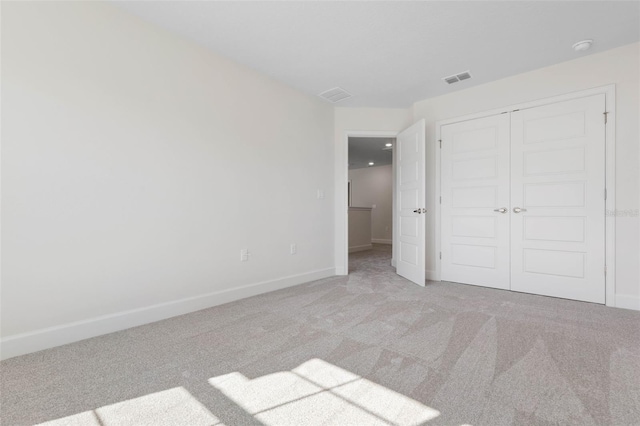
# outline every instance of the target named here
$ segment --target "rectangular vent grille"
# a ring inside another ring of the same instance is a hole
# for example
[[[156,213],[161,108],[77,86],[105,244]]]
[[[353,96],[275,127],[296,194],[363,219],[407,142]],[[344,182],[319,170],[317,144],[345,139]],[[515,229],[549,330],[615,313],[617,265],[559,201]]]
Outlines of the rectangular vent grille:
[[[448,84],[452,84],[461,81],[466,80],[471,78],[470,71],[466,71],[461,73],[445,77],[442,79]]]
[[[345,99],[352,97],[352,95],[343,89],[339,87],[334,88],[326,91],[319,94],[319,96],[329,101],[329,102],[336,103]]]

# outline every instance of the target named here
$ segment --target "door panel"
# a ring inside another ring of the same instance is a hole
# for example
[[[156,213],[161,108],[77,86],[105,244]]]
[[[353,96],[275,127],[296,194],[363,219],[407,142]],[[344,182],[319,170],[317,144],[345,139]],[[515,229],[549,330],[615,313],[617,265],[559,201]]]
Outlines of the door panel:
[[[395,154],[397,158],[396,167],[396,192],[397,196],[395,210],[398,226],[398,236],[396,270],[398,274],[420,285],[425,287],[425,247],[426,243],[425,232],[425,161],[425,121],[421,120],[398,135]]]
[[[508,289],[509,284],[509,213],[497,213],[494,209],[509,208],[509,114],[502,114],[443,126],[441,132],[442,143],[441,156],[441,216],[442,220],[441,235],[442,248],[441,273],[442,280]]]
[[[584,207],[586,192],[585,182],[577,182],[547,183],[522,183],[523,199],[522,204],[531,207],[547,207],[552,208],[575,207]]]
[[[605,202],[604,198],[605,180],[605,128],[603,114],[605,110],[605,94],[587,97],[514,112],[511,115],[511,251],[511,290],[599,303],[605,303]],[[525,209],[519,213],[514,212],[513,207]]]

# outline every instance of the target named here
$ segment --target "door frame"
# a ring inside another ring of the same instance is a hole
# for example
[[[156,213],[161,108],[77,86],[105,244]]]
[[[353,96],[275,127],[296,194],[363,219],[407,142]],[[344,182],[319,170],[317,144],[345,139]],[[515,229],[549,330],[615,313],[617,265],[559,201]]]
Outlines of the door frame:
[[[335,275],[348,275],[348,211],[347,188],[349,180],[349,170],[348,141],[349,137],[390,138],[396,138],[400,132],[396,131],[378,131],[356,130],[349,130],[344,132],[343,136],[340,140],[340,145],[337,152],[342,154],[342,158],[346,160],[342,164],[336,172],[341,172],[342,178],[338,179],[337,186],[335,190],[335,208],[338,213],[337,218],[339,222],[335,224],[336,234],[336,246],[341,248],[341,250],[336,250],[335,256],[336,266]],[[395,265],[395,257],[396,219],[394,215],[392,218],[392,265]],[[394,143],[392,150],[392,173],[394,181],[393,184],[393,199],[395,202],[395,164],[396,158],[395,151],[396,147]]]
[[[606,214],[615,211],[615,170],[615,158],[616,88],[615,84],[608,85],[522,103],[510,105],[504,107],[442,120],[436,121],[435,131],[436,131],[435,143],[439,145],[441,138],[441,127],[446,125],[524,109],[600,94],[605,94],[605,107],[607,122],[605,129],[605,188],[606,192],[605,211],[605,264],[602,268],[606,268],[605,281],[605,305],[615,307],[615,281],[616,277],[615,264],[615,237],[616,219],[615,214]],[[434,205],[438,206],[435,210],[435,252],[439,254],[436,260],[436,268],[434,280],[441,281],[441,261],[439,257],[441,250],[441,151],[436,145],[435,182]]]

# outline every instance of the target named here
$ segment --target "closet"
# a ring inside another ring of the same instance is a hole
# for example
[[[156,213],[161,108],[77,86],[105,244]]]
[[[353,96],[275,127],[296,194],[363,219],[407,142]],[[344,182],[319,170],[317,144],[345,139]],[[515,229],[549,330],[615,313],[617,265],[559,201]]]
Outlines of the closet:
[[[605,113],[605,94],[600,94],[444,125],[440,129],[441,141],[441,280],[599,303],[605,303]]]

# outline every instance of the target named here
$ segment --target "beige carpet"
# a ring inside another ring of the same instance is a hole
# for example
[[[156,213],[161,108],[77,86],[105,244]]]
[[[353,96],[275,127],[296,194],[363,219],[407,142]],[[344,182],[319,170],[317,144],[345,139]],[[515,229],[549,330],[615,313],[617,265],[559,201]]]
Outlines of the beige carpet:
[[[54,425],[321,425],[534,425],[568,424],[583,425],[640,425],[640,312],[608,308],[604,306],[448,283],[430,283],[423,289],[395,275],[389,264],[390,246],[377,246],[372,250],[351,256],[352,275],[318,281],[140,327],[1,362],[2,388],[0,414],[3,425],[27,425],[50,421]]]

